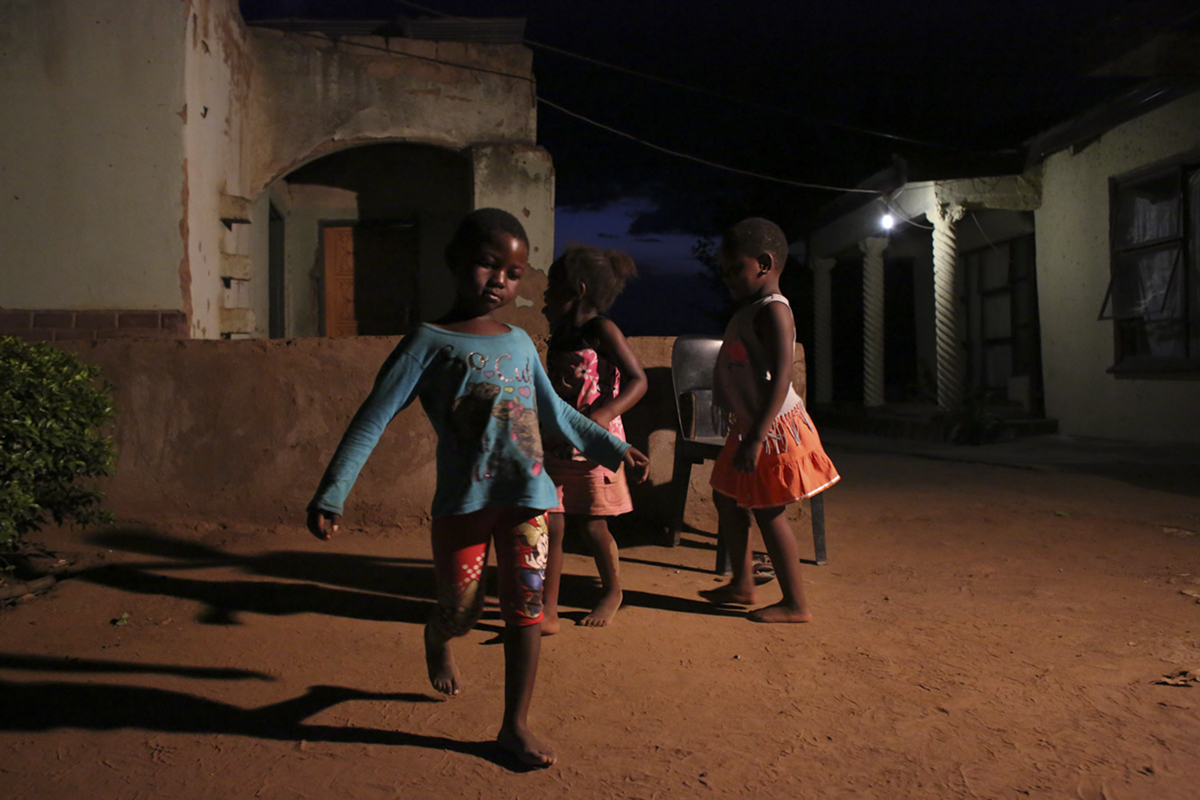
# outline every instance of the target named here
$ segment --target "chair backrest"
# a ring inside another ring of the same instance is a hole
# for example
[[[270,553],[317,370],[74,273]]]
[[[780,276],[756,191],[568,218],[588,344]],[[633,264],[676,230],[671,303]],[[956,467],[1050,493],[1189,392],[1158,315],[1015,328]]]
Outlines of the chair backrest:
[[[672,349],[672,381],[678,420],[682,436],[686,439],[719,443],[724,440],[726,433],[723,414],[713,406],[713,370],[722,342],[721,338],[693,335],[677,336]]]

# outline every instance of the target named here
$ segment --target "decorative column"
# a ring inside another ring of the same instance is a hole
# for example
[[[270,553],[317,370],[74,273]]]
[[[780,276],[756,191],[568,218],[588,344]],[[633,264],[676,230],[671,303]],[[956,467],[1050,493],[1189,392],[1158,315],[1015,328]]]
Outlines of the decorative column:
[[[879,407],[885,404],[884,381],[884,280],[883,253],[889,241],[884,237],[870,237],[858,243],[864,255],[863,268],[863,361],[864,377],[863,402],[866,407]]]
[[[962,206],[950,204],[940,204],[925,213],[933,227],[933,252],[937,370],[937,396],[939,408],[948,411],[958,408],[963,396],[963,364],[962,341],[957,304],[958,265],[955,226],[965,213]]]
[[[832,316],[831,271],[836,265],[836,259],[815,257],[809,261],[814,274],[813,294],[814,298],[814,338],[816,369],[816,402],[823,405],[831,403],[833,378],[832,363]]]

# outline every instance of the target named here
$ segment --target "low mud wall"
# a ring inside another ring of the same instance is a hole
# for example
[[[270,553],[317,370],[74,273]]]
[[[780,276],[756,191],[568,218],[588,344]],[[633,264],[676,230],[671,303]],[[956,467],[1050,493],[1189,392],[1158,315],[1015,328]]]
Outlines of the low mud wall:
[[[302,526],[307,503],[348,422],[370,388],[377,370],[399,337],[358,337],[338,339],[207,341],[114,340],[64,345],[100,368],[116,388],[114,436],[119,452],[116,474],[104,482],[107,506],[122,520],[143,522],[201,520],[211,523]],[[417,402],[393,420],[347,501],[346,526],[408,526],[426,521],[434,487],[435,435]],[[635,514],[625,523],[653,531],[666,523],[676,424],[669,370],[672,339],[647,337],[630,340],[651,379],[648,395],[624,417],[630,441],[649,454],[654,464],[648,482],[634,489]],[[693,470],[695,491],[707,494],[707,466]]]

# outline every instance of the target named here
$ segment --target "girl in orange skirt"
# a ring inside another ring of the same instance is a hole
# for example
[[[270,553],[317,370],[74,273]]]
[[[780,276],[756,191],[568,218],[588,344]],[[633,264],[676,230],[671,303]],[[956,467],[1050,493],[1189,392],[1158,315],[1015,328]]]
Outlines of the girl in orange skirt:
[[[796,543],[785,513],[787,505],[825,490],[840,478],[823,448],[815,428],[792,384],[792,365],[795,342],[794,320],[787,300],[779,291],[779,280],[787,255],[787,241],[779,227],[766,219],[750,218],[725,231],[721,249],[722,277],[739,307],[727,327],[714,371],[714,401],[730,412],[731,430],[710,477],[721,533],[731,556],[734,577],[728,585],[702,594],[714,603],[752,605],[757,602],[749,537],[751,516],[757,523],[784,593],[781,602],[752,612],[749,619],[761,622],[808,622],[812,616],[804,594]]]

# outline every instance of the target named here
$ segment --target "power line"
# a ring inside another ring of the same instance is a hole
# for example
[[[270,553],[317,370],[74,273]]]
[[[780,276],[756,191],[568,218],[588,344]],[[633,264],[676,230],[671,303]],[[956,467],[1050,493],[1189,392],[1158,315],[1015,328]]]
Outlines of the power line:
[[[841,187],[786,179],[732,167],[658,145],[569,110],[539,95],[539,102],[569,116],[621,137],[628,139],[655,150],[672,156],[704,165],[713,168],[749,177],[796,187],[850,193],[878,195],[879,191],[868,189]]]
[[[478,66],[449,61],[432,57],[424,56],[358,41],[346,40],[338,40],[341,45],[358,47],[362,49],[373,50],[389,54],[418,60],[497,76],[522,81],[533,84],[534,80],[531,76],[509,73]],[[303,31],[288,31],[292,35],[328,41],[332,38],[322,34]]]
[[[575,53],[525,37],[524,43],[535,48],[685,91],[733,103],[847,131],[926,147],[970,154],[978,154],[975,150],[888,133],[797,112],[774,105],[763,103],[744,97],[729,94],[688,84]],[[407,0],[393,0],[398,4],[445,18],[454,18],[450,14]]]

